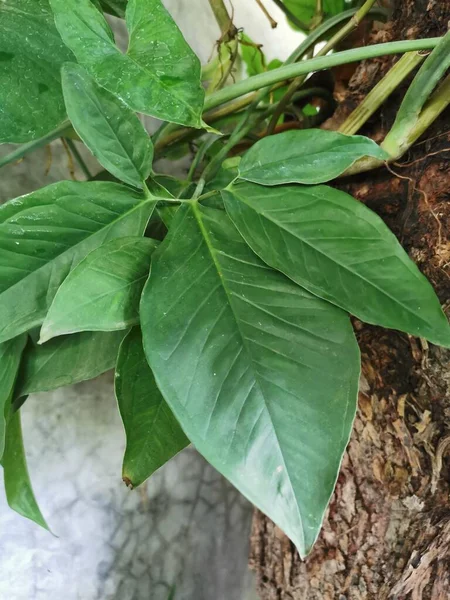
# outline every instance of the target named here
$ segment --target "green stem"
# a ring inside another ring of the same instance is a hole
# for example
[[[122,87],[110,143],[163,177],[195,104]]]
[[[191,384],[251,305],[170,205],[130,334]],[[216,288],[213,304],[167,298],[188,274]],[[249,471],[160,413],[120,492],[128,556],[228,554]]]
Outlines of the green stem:
[[[317,57],[297,63],[286,65],[276,69],[259,74],[229,86],[210,95],[205,101],[205,110],[210,110],[220,105],[261,88],[294,78],[298,76],[339,66],[385,55],[400,54],[413,51],[428,50],[433,48],[441,41],[441,37],[383,43],[336,53],[327,56]]]
[[[354,14],[348,22],[338,31],[332,37],[317,53],[316,57],[326,56],[332,50],[345,38],[356,29],[372,8],[376,0],[367,0]],[[305,80],[307,76],[306,74],[296,78],[289,86],[283,98],[280,102],[277,110],[273,115],[269,127],[269,134],[272,133],[278,121],[292,97]]]
[[[188,173],[186,178],[186,182],[190,184],[194,177],[196,171],[199,166],[203,160],[207,151],[213,143],[217,142],[217,136],[209,136],[202,142],[192,162]]]
[[[398,144],[398,141],[394,143],[394,147],[398,152],[392,157],[397,160],[415,143],[439,116],[450,104],[450,75],[448,75],[424,107],[419,117],[414,124],[409,130],[403,144]],[[393,149],[390,142],[394,139],[392,135],[392,128],[382,145],[380,146],[390,154]]]
[[[405,141],[400,147],[395,144],[391,145],[390,132],[381,145],[384,150],[390,154],[389,162],[394,162],[400,159],[423,134],[430,126],[450,104],[450,76],[449,74],[425,106],[414,126],[410,131]],[[343,176],[353,175],[359,173],[365,172],[383,166],[385,162],[372,158],[363,158],[358,161],[343,174]]]
[[[342,23],[352,18],[358,9],[350,9],[327,20],[312,31],[309,34],[303,41],[290,55],[283,64],[286,65],[291,64],[305,57],[309,57],[309,54],[313,51],[316,44],[327,37],[332,31]],[[248,118],[262,100],[271,92],[284,85],[284,82],[280,82],[274,86],[270,86],[261,89],[255,94],[250,106],[248,113]],[[369,12],[371,16],[386,17],[386,10],[378,8],[372,8]]]
[[[362,126],[375,112],[381,105],[404,80],[411,72],[425,57],[418,52],[412,52],[402,56],[396,63],[368,94],[365,98],[349,116],[339,129],[340,132],[349,135],[355,134]]]
[[[64,136],[71,128],[70,121],[64,121],[59,127],[53,130],[41,138],[19,146],[10,153],[0,159],[0,168],[10,163],[18,160],[22,158],[26,155],[43,146],[44,146],[57,139]]]
[[[281,0],[272,0],[280,9],[291,22],[300,29],[304,31],[309,31],[309,26],[296,17],[285,5]]]
[[[77,148],[75,143],[69,138],[65,138],[68,147],[74,156],[78,164],[83,172],[85,176],[88,180],[92,178],[92,175]]]
[[[437,46],[426,59],[407,91],[397,113],[395,121],[385,141],[386,149],[394,155],[403,152],[403,146],[407,145],[411,133],[415,128],[418,120],[422,118],[422,110],[439,81],[450,67],[450,30],[440,41]]]
[[[221,41],[227,41],[234,38],[237,32],[223,0],[209,0],[209,3],[221,31]]]
[[[316,7],[314,15],[311,21],[310,28],[310,30],[314,30],[316,28],[323,22],[324,17],[324,13],[323,0],[316,0]]]

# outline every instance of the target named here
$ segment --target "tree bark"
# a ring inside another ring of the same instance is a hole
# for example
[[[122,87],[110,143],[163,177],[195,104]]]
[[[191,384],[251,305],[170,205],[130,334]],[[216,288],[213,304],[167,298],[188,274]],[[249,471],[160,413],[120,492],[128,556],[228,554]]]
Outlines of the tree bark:
[[[292,544],[272,522],[259,512],[255,512],[252,531],[250,564],[257,573],[261,598],[265,600],[447,600],[450,596],[450,507],[449,503],[450,409],[450,352],[397,332],[366,325],[354,320],[362,355],[362,374],[358,411],[353,432],[321,535],[311,555],[303,563]],[[450,114],[447,110],[398,166],[355,177],[338,185],[369,206],[383,218],[421,269],[432,282],[445,308],[450,304],[450,247],[448,234],[450,226]],[[447,31],[450,15],[450,0],[397,0],[392,22],[374,36],[379,41],[442,35]],[[395,59],[387,58],[360,65],[352,75],[333,121],[334,126],[342,121],[386,71]],[[382,139],[392,123],[405,88],[390,98],[363,131],[378,141]]]

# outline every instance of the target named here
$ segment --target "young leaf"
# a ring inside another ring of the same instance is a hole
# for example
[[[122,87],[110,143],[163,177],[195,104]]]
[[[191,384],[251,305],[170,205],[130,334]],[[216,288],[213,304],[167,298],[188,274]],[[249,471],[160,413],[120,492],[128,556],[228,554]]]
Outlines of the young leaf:
[[[49,307],[59,287],[72,268],[90,252],[107,241],[118,237],[142,235],[155,205],[155,201],[147,199],[123,186],[104,182],[60,182],[19,198],[10,201],[0,207],[0,342],[7,340],[42,323]]]
[[[389,156],[374,142],[368,138],[358,135],[350,136],[331,131],[315,129],[289,131],[273,136],[265,137],[252,146],[243,157],[239,166],[239,176],[243,179],[265,185],[276,185],[288,183],[295,183],[314,184],[329,181],[340,175],[358,159],[365,156],[371,156],[384,161]]]
[[[20,363],[20,361],[27,337],[26,335],[22,335],[14,339],[6,342],[0,345],[0,460],[3,455],[5,444],[6,419],[13,392],[15,382]]]
[[[112,240],[93,251],[71,271],[58,290],[41,329],[40,344],[56,336],[83,331],[110,331],[124,329],[139,322],[138,310],[141,293],[149,272],[151,255],[159,243],[154,240],[147,238],[126,237]]]
[[[126,11],[126,22],[129,33],[129,46],[126,54],[122,54],[106,32],[106,20],[89,0],[50,0],[57,27],[65,43],[74,53],[79,63],[84,66],[100,85],[116,95],[133,110],[165,120],[194,127],[202,127],[201,117],[205,92],[201,85],[201,68],[199,60],[187,44],[178,28],[160,0],[129,0]]]
[[[222,193],[227,211],[238,229],[252,249],[269,265],[279,270],[311,292],[341,307],[366,322],[400,330],[444,346],[450,346],[450,327],[432,287],[403,249],[393,234],[376,214],[344,192],[325,186],[301,186],[295,185],[269,188],[249,183],[241,183],[230,187]]]
[[[140,311],[145,352],[159,388],[190,440],[209,462],[223,474],[252,502],[267,514],[290,536],[303,557],[308,553],[318,534],[326,507],[334,486],[343,452],[348,440],[355,411],[359,371],[359,352],[348,317],[343,311],[313,296],[264,264],[248,248],[224,211],[184,204],[179,209],[168,235],[153,256],[151,276],[143,292]]]
[[[63,43],[56,29],[48,0],[1,0],[0,6],[0,142],[26,142],[40,138],[59,126],[65,120],[65,110],[59,74],[61,65],[66,61],[73,60],[73,55]]]
[[[70,385],[93,378],[115,367],[120,344],[127,331],[118,331],[116,332],[83,332],[68,336],[62,336],[50,341],[43,345],[36,345],[29,343],[24,353],[15,391],[15,398],[19,398],[28,394],[53,390],[66,385]]]
[[[115,390],[127,440],[123,464],[123,479],[129,485],[136,487],[142,483],[164,464],[189,444],[189,442],[158,388],[144,354],[140,329],[137,327],[132,329],[122,342],[117,363],[115,383]]]
[[[40,510],[35,498],[31,484],[28,471],[23,443],[20,415],[20,410],[9,414],[7,425],[5,449],[1,463],[4,470],[4,482],[7,501],[11,509],[46,529],[49,530],[48,526]]]
[[[242,34],[240,49],[242,58],[246,66],[247,74],[250,77],[263,72],[267,70],[265,57],[262,48],[256,44],[246,35]]]
[[[68,115],[76,132],[102,165],[118,179],[135,187],[142,188],[145,181],[150,174],[153,155],[153,146],[150,138],[135,113],[117,97],[98,85],[80,65],[69,63],[62,68],[62,83],[65,102]]]

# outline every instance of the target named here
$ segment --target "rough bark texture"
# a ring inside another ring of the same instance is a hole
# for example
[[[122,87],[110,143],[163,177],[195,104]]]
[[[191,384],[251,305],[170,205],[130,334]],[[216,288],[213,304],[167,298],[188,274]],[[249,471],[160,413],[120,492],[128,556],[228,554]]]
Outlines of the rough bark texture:
[[[362,353],[362,383],[355,426],[323,530],[311,556],[303,563],[290,542],[272,522],[258,512],[254,516],[250,563],[258,575],[261,598],[265,600],[447,600],[450,596],[450,507],[449,503],[450,409],[450,352],[405,335],[355,322]],[[450,116],[448,110],[402,162],[392,167],[396,174],[384,169],[339,184],[382,216],[415,261],[432,282],[442,302],[449,304],[450,224]],[[450,20],[450,2],[442,0],[398,0],[391,23],[375,36],[377,41],[443,35]],[[360,65],[353,74],[333,124],[340,123],[387,70],[394,59],[387,58]],[[364,132],[376,139],[382,139],[393,120],[403,90],[399,90],[372,119]]]

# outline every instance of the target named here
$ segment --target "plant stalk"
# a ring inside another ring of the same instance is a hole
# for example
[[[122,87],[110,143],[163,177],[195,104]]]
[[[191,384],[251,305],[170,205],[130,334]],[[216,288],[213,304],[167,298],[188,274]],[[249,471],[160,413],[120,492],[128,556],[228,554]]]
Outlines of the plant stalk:
[[[391,94],[404,80],[411,72],[415,68],[423,61],[424,55],[418,52],[412,52],[402,56],[381,80],[376,85],[339,128],[339,132],[349,135],[355,134]]]
[[[319,51],[315,57],[325,56],[332,50],[345,38],[356,29],[372,8],[376,0],[367,0],[354,14],[351,18]],[[305,80],[308,74],[305,74],[298,77],[291,82],[283,98],[280,102],[277,110],[272,117],[268,129],[269,133],[273,132],[276,125],[292,97]],[[319,3],[317,6],[319,11]]]
[[[370,46],[348,50],[321,57],[317,57],[297,63],[289,64],[270,71],[264,72],[229,86],[210,95],[205,102],[204,110],[210,110],[222,104],[259,89],[306,74],[385,55],[400,54],[413,51],[428,50],[435,48],[442,38],[438,37],[376,44]]]
[[[291,79],[299,74],[305,74],[371,58],[377,57],[386,54],[393,54],[431,49],[437,45],[441,38],[424,38],[424,39],[385,43],[336,53],[328,56],[314,58],[297,63],[288,64],[277,69],[259,74],[245,80],[229,86],[210,95],[205,102],[205,110],[210,111],[227,102],[236,101],[236,104],[223,106],[223,110],[229,115],[236,108],[242,108],[250,104],[259,102],[273,85],[282,85],[286,79]],[[165,129],[165,135],[156,142],[155,149],[160,151],[165,147],[191,134],[192,130],[185,128],[180,129],[176,126],[170,131],[171,123]],[[244,96],[260,89],[260,92],[251,96]],[[225,116],[222,111],[218,118]],[[208,112],[204,117],[208,119]],[[259,88],[265,88],[264,92]]]
[[[450,75],[448,75],[430,99],[423,109],[419,118],[400,147],[394,138],[390,135],[392,131],[387,135],[381,146],[390,156],[388,162],[394,162],[398,160],[405,154],[430,126],[450,104]],[[347,176],[368,171],[383,166],[384,162],[376,159],[367,157],[359,160],[341,176]]]
[[[298,76],[321,70],[325,70],[333,67],[390,54],[402,54],[408,52],[429,50],[435,48],[442,38],[437,37],[386,43],[345,51],[322,57],[317,57],[297,63],[288,64],[277,69],[259,74],[229,86],[210,95],[205,102],[205,110],[209,111],[221,105],[266,87],[275,85]],[[21,146],[12,153],[0,159],[0,167],[10,162],[21,158],[33,150],[45,145],[70,131],[70,123],[66,121],[59,127],[40,139]],[[182,137],[179,133],[174,131],[170,140],[166,139],[160,140],[159,149]],[[186,129],[184,135],[190,130]]]
[[[410,128],[403,144],[399,146],[398,142],[392,134],[392,129],[380,147],[390,153],[396,150],[396,154],[392,156],[394,160],[398,160],[423,134],[430,126],[450,104],[450,75],[448,75],[424,107],[414,126]],[[392,140],[394,140],[394,144],[391,145]]]
[[[91,180],[92,176],[84,160],[78,150],[74,141],[69,138],[65,138],[68,147],[74,156],[78,164],[81,169],[87,180]]]
[[[208,0],[218,25],[221,31],[221,41],[228,41],[234,38],[237,32],[237,30],[234,25],[223,0]]]
[[[437,46],[425,60],[407,91],[398,111],[393,125],[385,141],[386,149],[395,156],[399,153],[403,154],[403,147],[409,147],[409,141],[411,134],[415,129],[418,121],[423,118],[422,111],[436,86],[450,67],[450,30],[440,41]]]

